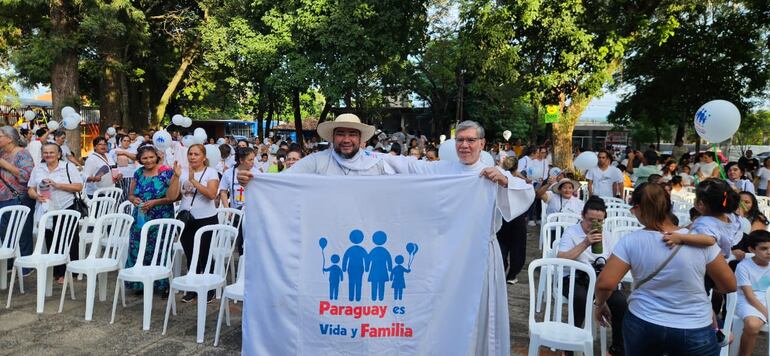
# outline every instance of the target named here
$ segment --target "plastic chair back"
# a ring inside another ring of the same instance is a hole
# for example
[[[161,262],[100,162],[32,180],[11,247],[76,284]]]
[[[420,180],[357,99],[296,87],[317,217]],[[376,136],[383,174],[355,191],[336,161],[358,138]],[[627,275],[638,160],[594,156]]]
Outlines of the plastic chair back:
[[[234,227],[237,230],[239,230],[242,223],[243,215],[244,215],[243,211],[239,209],[229,208],[218,208],[217,211],[218,219],[218,223],[221,224]]]
[[[108,187],[104,188],[100,188],[96,190],[93,196],[94,199],[100,197],[107,197],[112,198],[116,205],[113,205],[113,209],[116,209],[118,204],[122,199],[123,192],[121,188],[113,187]],[[109,213],[115,212],[117,210],[114,210]]]
[[[42,215],[39,222],[38,231],[38,236],[33,254],[37,255],[42,254],[43,248],[46,243],[45,238],[46,227],[49,221],[51,222],[53,237],[51,245],[47,247],[48,249],[47,254],[60,254],[69,255],[70,248],[72,241],[76,234],[79,220],[81,216],[80,212],[72,210],[58,210],[46,212]]]
[[[639,226],[622,226],[620,227],[616,227],[610,235],[605,236],[605,241],[604,246],[611,254],[614,248],[614,247],[620,239],[624,236],[636,231],[640,230],[642,228]]]
[[[19,239],[26,221],[30,212],[30,208],[22,205],[17,205],[0,208],[0,220],[7,221],[6,230],[2,236],[2,241],[0,241],[0,248],[13,250],[16,255],[18,256]],[[1,263],[6,263],[3,260]]]
[[[99,217],[96,222],[94,228],[94,241],[88,258],[95,258],[99,257],[120,260],[125,252],[124,250],[128,245],[131,227],[134,221],[133,217],[125,214],[108,214]],[[97,256],[97,253],[100,249],[100,242],[104,242],[104,249],[101,256]]]
[[[554,251],[559,247],[556,244],[561,237],[565,229],[574,225],[577,223],[565,222],[549,222],[551,223],[546,223],[541,231],[541,241],[543,248],[543,258],[554,257],[555,255]]]
[[[133,216],[134,206],[130,201],[127,200],[119,204],[117,211],[117,213],[125,214],[131,216]]]
[[[116,201],[110,197],[104,196],[97,197],[94,194],[94,197],[91,201],[88,213],[88,218],[94,220],[104,215],[114,213],[115,209]]]
[[[607,217],[633,217],[633,215],[630,211],[629,209],[617,207],[612,207],[607,209]]]
[[[528,268],[530,301],[529,318],[530,329],[538,322],[535,317],[535,300],[537,294],[535,290],[535,271],[539,268],[541,274],[545,273],[546,277],[545,290],[545,311],[542,322],[566,323],[574,326],[574,306],[572,301],[575,297],[575,287],[576,275],[578,271],[585,272],[589,278],[589,283],[585,303],[585,321],[582,328],[589,333],[592,331],[592,306],[596,281],[596,275],[592,267],[584,263],[566,259],[556,258],[542,258],[531,262]],[[570,277],[568,285],[564,285],[563,275]],[[566,306],[567,319],[565,322],[563,312]],[[565,301],[564,292],[566,287],[568,293]]]
[[[143,226],[141,231],[140,246],[137,256],[137,265],[144,265],[144,255],[145,257],[148,241],[148,237],[150,233],[157,234],[156,237],[150,266],[157,266],[170,267],[173,260],[173,254],[172,252],[174,243],[177,242],[184,228],[184,223],[176,219],[156,219],[146,222]]]
[[[196,273],[200,254],[200,244],[203,234],[207,233],[211,233],[211,240],[205,267],[204,273],[215,273],[225,277],[227,271],[227,267],[220,267],[215,268],[214,263],[214,255],[223,255],[223,257],[227,257],[231,255],[234,247],[238,232],[234,227],[221,224],[216,224],[203,227],[197,230],[194,237],[194,243],[193,254],[189,271],[188,273]],[[217,260],[222,262],[222,259]]]
[[[603,234],[610,235],[617,227],[642,227],[638,220],[634,217],[609,217],[604,220],[603,229]]]
[[[546,220],[546,223],[553,222],[567,222],[575,224],[581,221],[582,219],[581,215],[570,213],[553,213],[549,215]]]

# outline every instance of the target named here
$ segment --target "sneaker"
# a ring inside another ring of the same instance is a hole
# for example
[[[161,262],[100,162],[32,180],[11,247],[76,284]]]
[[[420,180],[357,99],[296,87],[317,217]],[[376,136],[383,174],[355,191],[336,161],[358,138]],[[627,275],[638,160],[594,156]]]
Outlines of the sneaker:
[[[535,221],[533,220],[531,220],[528,222],[528,226],[531,227],[535,227],[536,225]]]
[[[194,301],[196,297],[196,293],[194,292],[187,292],[181,299],[182,302],[185,303],[190,303]]]
[[[518,279],[514,278],[515,279],[511,279],[507,280],[507,283],[513,285],[518,283]]]

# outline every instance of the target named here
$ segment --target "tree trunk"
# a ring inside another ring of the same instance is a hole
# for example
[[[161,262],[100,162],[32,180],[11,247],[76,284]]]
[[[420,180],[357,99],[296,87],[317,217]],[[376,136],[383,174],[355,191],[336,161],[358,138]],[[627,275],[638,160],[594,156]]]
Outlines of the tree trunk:
[[[330,98],[327,98],[319,118],[318,123],[319,124],[325,121],[328,114],[331,109],[331,100],[328,99]]]
[[[166,87],[155,109],[151,124],[152,127],[157,127],[165,115],[166,108],[172,96],[181,82],[188,68],[197,55],[199,43],[197,39],[190,48],[182,57],[181,63],[175,74],[166,86]]]
[[[263,85],[260,85],[259,96],[259,100],[256,120],[257,122],[257,136],[259,140],[264,140],[264,128],[263,126],[264,116],[267,104],[267,100],[264,87]]]
[[[268,98],[268,112],[265,127],[265,136],[263,139],[264,141],[264,138],[268,138],[271,130],[271,126],[274,112],[274,99],[273,97],[269,95]]]
[[[292,96],[295,128],[296,135],[297,137],[296,142],[299,146],[300,150],[304,149],[304,137],[303,132],[301,111],[300,104],[300,91],[295,89]]]
[[[100,126],[103,132],[106,128],[116,124],[123,125],[122,104],[123,95],[122,94],[120,79],[120,60],[115,50],[114,40],[110,39],[103,42],[103,60],[101,82],[99,94],[100,100]]]
[[[678,142],[680,140],[684,141],[685,129],[684,121],[682,120],[678,120],[677,129],[676,131],[674,143]]]
[[[65,106],[71,106],[78,110],[81,104],[79,92],[79,82],[78,55],[77,48],[63,48],[52,62],[51,71],[51,84],[53,111],[54,119],[61,121],[61,108]],[[67,1],[61,0],[52,0],[50,4],[50,10],[52,38],[69,38],[74,30],[77,23],[66,6]],[[80,128],[73,130],[67,130],[67,144],[77,158],[81,158],[81,137]]]
[[[554,166],[567,170],[572,170],[573,166],[572,137],[575,125],[590,101],[591,97],[577,93],[573,93],[569,107],[564,110],[566,103],[566,94],[559,94],[560,101],[559,106],[563,116],[560,118],[558,123],[553,124],[554,148],[553,158]]]

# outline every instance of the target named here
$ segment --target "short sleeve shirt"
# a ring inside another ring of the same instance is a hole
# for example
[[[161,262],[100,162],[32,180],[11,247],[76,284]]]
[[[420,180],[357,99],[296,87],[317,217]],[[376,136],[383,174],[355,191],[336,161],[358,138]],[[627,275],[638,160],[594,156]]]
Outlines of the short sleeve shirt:
[[[595,167],[589,170],[586,175],[586,179],[592,181],[592,185],[593,195],[597,195],[603,197],[613,197],[613,185],[619,183],[624,183],[624,178],[622,172],[617,168],[609,165],[605,171],[598,167]]]
[[[185,169],[180,178],[180,186],[182,197],[180,206],[180,210],[190,210],[194,218],[198,219],[211,217],[217,214],[216,208],[214,200],[209,199],[202,194],[195,194],[196,188],[189,181],[189,170]],[[194,173],[195,179],[199,181],[203,186],[207,186],[209,181],[213,180],[219,182],[218,172],[215,169],[206,167],[204,171],[200,172]]]

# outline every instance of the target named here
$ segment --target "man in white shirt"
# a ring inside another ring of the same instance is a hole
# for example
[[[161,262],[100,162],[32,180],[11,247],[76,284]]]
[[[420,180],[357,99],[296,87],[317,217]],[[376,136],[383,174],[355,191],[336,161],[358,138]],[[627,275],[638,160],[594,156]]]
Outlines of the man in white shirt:
[[[42,162],[42,145],[46,140],[46,136],[48,135],[48,131],[42,128],[35,131],[35,138],[37,139],[32,139],[28,144],[26,148],[32,156],[34,166],[36,166]]]
[[[603,197],[621,197],[623,191],[624,177],[621,171],[616,167],[610,165],[610,154],[605,150],[601,150],[597,152],[598,162],[598,166],[588,170],[586,177],[588,184],[589,195],[597,195]]]

